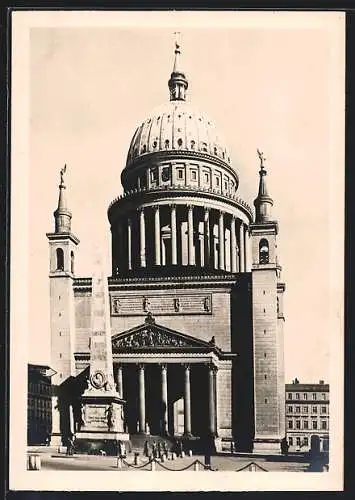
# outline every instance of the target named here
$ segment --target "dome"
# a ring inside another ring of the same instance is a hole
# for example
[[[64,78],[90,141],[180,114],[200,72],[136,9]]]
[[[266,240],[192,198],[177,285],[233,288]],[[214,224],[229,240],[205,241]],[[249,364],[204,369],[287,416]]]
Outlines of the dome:
[[[126,166],[128,166],[139,158],[146,154],[154,153],[162,151],[192,151],[204,153],[218,158],[228,164],[230,164],[230,155],[224,141],[218,132],[212,121],[204,114],[191,107],[189,103],[183,100],[172,100],[154,110],[150,115],[137,129],[132,139],[127,158]]]

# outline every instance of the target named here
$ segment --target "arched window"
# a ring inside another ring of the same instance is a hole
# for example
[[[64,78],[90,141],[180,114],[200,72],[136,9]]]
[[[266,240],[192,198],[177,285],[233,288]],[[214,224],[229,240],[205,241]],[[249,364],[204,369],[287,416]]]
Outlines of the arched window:
[[[71,273],[74,274],[74,253],[75,252],[71,251]]]
[[[59,270],[64,271],[64,253],[62,248],[57,248],[56,252],[57,266],[56,266],[58,271]]]
[[[269,245],[267,240],[265,239],[261,239],[259,245],[259,263],[261,264],[265,264],[269,263]]]

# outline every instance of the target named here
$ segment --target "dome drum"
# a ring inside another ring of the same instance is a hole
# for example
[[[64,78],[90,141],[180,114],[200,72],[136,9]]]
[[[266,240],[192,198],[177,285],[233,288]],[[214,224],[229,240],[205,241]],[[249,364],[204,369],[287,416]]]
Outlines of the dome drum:
[[[144,188],[154,189],[160,186],[189,186],[193,188],[208,189],[214,189],[222,194],[234,196],[239,186],[239,180],[235,171],[222,162],[215,162],[210,157],[199,155],[179,155],[178,158],[174,155],[158,154],[160,155],[149,155],[144,162],[142,160],[132,168],[126,169],[122,172],[121,179],[125,191]]]
[[[153,272],[157,275],[169,273],[173,275],[175,270],[188,267],[190,274],[199,275],[203,271],[209,270],[216,274],[235,273],[243,270],[239,261],[239,254],[244,251],[248,226],[243,215],[224,204],[216,204],[212,207],[206,207],[202,200],[185,197],[181,199],[159,200],[137,206],[129,204],[119,213],[116,209],[115,217],[111,219],[112,247],[112,274],[122,276],[132,275],[136,272],[143,275]]]

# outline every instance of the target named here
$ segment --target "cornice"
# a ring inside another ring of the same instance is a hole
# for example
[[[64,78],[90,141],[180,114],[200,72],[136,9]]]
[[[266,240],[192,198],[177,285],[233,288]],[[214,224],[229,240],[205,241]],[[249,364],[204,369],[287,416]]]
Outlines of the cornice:
[[[235,195],[231,195],[218,193],[216,189],[186,186],[172,185],[174,186],[163,186],[152,188],[142,188],[128,191],[118,197],[111,202],[108,209],[108,217],[110,222],[112,222],[113,214],[117,209],[126,210],[125,204],[131,203],[135,208],[139,208],[140,205],[145,202],[158,201],[162,194],[169,198],[189,196],[193,196],[204,200],[211,199],[219,202],[223,202],[239,209],[246,215],[250,222],[253,220],[253,210],[245,201]]]

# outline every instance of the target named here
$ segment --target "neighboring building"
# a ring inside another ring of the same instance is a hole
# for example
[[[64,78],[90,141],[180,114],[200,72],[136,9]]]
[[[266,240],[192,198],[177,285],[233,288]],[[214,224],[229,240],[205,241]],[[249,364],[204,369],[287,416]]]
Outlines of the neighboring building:
[[[278,224],[271,214],[273,201],[266,190],[264,156],[259,152],[260,164],[258,194],[254,202],[255,211],[238,196],[239,177],[226,147],[210,120],[192,108],[186,98],[188,80],[179,65],[180,49],[176,46],[173,72],[168,82],[170,101],[150,114],[134,132],[121,178],[124,194],[113,201],[108,210],[112,239],[112,276],[108,278],[111,313],[112,345],[116,383],[119,392],[127,402],[125,408],[126,429],[130,434],[143,433],[149,428],[152,434],[203,438],[207,435],[235,441],[240,450],[280,452],[281,442],[285,437],[285,406],[283,354],[283,294],[285,289],[277,256]],[[55,230],[48,234],[50,252],[51,362],[57,373],[53,378],[55,393],[52,442],[64,440],[76,424],[80,426],[80,397],[85,389],[88,374],[91,315],[91,277],[75,277],[74,261],[79,240],[71,231],[71,214],[67,204],[62,170],[58,206],[54,213]],[[99,175],[105,170],[102,164]]]
[[[55,373],[48,366],[40,365],[28,364],[28,381],[27,434],[27,439],[28,445],[34,445],[45,444],[50,437],[52,429],[52,401],[51,376]]]
[[[289,451],[307,451],[311,448],[312,442],[315,447],[319,445],[320,451],[329,451],[329,384],[325,384],[321,379],[318,384],[313,384],[301,383],[296,379],[290,384],[286,384],[286,421],[287,439],[289,447]]]

